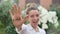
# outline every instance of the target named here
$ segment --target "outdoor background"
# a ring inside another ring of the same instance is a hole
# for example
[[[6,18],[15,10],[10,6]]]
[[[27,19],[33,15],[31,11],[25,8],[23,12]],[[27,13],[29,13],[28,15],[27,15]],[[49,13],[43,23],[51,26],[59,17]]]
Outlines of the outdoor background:
[[[8,12],[9,8],[10,10],[12,6],[14,3],[17,3],[17,5],[20,5],[22,11],[23,10],[24,10],[27,3],[32,2],[34,2],[38,4],[39,6],[39,4],[46,8],[48,11],[56,11],[58,18],[58,20],[59,24],[57,28],[54,27],[53,24],[49,23],[48,26],[49,24],[49,29],[47,30],[47,34],[60,34],[60,0],[0,0],[0,34],[17,34],[13,25],[12,26],[12,21]]]

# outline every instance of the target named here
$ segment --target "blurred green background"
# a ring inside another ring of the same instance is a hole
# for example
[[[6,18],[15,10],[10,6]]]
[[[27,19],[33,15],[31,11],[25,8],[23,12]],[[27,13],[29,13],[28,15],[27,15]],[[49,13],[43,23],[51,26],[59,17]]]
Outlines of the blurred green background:
[[[12,22],[10,16],[8,12],[9,8],[10,10],[11,8],[14,3],[18,3],[18,0],[14,0],[14,2],[12,2],[9,0],[2,0],[0,3],[0,34],[17,34],[13,25],[12,26]],[[56,29],[53,25],[54,24],[49,24],[49,28],[50,27],[47,31],[47,34],[50,34],[48,33],[53,34],[60,34],[59,31],[60,33],[60,8],[56,8],[56,6],[60,6],[60,5],[51,5],[51,7],[49,11],[56,11],[57,13],[59,25]]]

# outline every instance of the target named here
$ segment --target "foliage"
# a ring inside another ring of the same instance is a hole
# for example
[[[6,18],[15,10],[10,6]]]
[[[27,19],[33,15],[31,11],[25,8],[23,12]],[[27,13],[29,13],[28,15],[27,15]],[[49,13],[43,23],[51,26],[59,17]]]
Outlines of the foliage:
[[[10,25],[6,27],[5,32],[5,34],[17,34],[15,30],[15,28],[11,23]]]
[[[60,8],[56,10],[58,18],[59,20],[60,18]]]
[[[50,7],[50,11],[55,11],[56,10],[55,6],[56,7],[55,5],[51,5]]]
[[[9,9],[11,9],[12,6],[14,4],[10,2],[10,0],[6,0],[6,1],[5,0],[2,0],[2,2],[0,3],[0,27],[1,29],[0,30],[1,31],[0,34],[5,34],[6,33],[6,34],[18,34],[15,32],[14,26],[12,25],[12,22],[9,13],[8,12]],[[5,31],[5,32],[4,31]],[[4,32],[4,33],[3,33]]]
[[[11,7],[11,3],[10,5],[9,1],[5,1],[7,2],[2,3],[4,2],[0,3],[0,20],[3,25],[5,25],[2,27],[6,27],[7,25],[8,23],[8,26],[11,21],[10,17],[8,13],[8,11]]]
[[[60,30],[60,8],[58,8],[57,10],[56,5],[51,5],[50,11],[56,11],[58,19],[58,22],[59,24],[57,28],[55,28],[53,24],[49,23],[48,22],[49,29],[47,30],[47,34],[59,34]]]
[[[60,8],[55,8],[58,6],[60,6],[60,5],[51,5],[50,7],[50,11],[56,11],[58,19],[60,19]]]

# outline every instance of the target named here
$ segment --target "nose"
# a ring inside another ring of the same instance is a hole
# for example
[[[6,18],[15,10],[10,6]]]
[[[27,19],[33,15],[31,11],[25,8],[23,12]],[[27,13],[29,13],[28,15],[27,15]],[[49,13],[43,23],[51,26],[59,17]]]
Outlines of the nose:
[[[35,16],[34,19],[35,20],[39,19]]]

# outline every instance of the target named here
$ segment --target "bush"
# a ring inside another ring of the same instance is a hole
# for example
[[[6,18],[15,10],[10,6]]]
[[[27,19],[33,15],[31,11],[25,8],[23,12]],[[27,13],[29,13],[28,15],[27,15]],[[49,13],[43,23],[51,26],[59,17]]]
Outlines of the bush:
[[[5,26],[2,27],[4,27],[8,26],[11,21],[10,17],[8,13],[8,11],[11,7],[11,5],[9,1],[5,2],[0,3],[0,19],[1,23]],[[8,25],[7,26],[7,24],[8,24]]]
[[[50,7],[50,11],[56,11],[58,19],[60,19],[60,8],[56,8],[59,6],[60,6],[60,5],[51,5]]]
[[[7,26],[5,30],[5,34],[17,34],[15,30],[15,28],[12,24],[8,26]]]
[[[5,34],[6,33],[6,34],[17,34],[14,28],[14,26],[12,25],[12,21],[11,21],[10,15],[8,14],[8,10],[11,9],[12,5],[13,5],[13,3],[11,4],[10,0],[5,1],[5,0],[2,0],[0,4],[0,27],[1,29],[0,29],[1,32],[0,32],[0,34],[2,33]],[[4,31],[5,31],[5,32]],[[4,33],[3,32],[4,32]]]
[[[60,8],[56,10],[59,21],[60,19]]]

